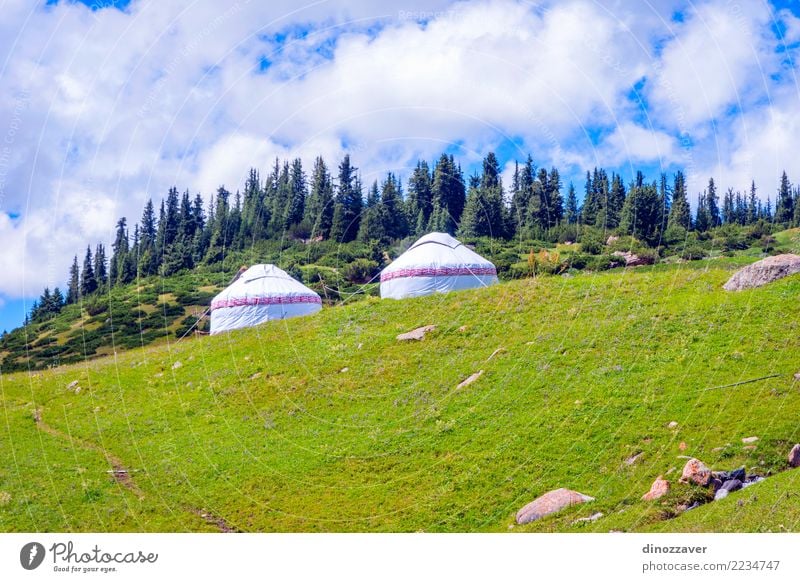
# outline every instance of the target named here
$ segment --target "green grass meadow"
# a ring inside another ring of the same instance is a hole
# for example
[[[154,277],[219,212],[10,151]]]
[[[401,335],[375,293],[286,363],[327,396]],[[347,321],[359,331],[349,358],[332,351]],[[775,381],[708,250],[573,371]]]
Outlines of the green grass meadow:
[[[606,272],[523,279],[488,288],[401,301],[371,298],[324,310],[315,316],[272,323],[223,335],[169,342],[54,369],[0,376],[0,531],[116,531],[377,532],[800,531],[800,471],[789,470],[785,454],[800,437],[800,383],[792,376],[800,370],[800,275],[754,290],[728,294],[721,287],[735,269],[754,258],[738,257]],[[705,493],[676,482],[685,461],[681,456],[696,456],[716,470],[742,466],[770,478],[716,502],[680,514],[674,508]],[[577,490],[597,499],[524,526],[514,526],[515,511],[539,495],[558,486]],[[672,481],[671,494],[654,503],[640,500],[658,474]],[[420,342],[398,342],[396,335],[423,325],[437,326]],[[108,473],[119,464],[128,471],[128,481]],[[742,437],[759,436],[755,449],[744,449]],[[459,382],[482,369],[477,381],[458,389]],[[723,386],[775,374],[772,378],[731,387]],[[599,512],[604,516],[592,522],[575,521]]]

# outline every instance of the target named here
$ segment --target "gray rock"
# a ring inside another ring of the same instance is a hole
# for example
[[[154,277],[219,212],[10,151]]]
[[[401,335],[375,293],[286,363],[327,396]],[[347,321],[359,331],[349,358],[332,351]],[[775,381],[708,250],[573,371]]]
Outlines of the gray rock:
[[[761,286],[790,275],[800,272],[800,256],[792,254],[783,254],[766,258],[743,268],[736,272],[724,285],[724,289],[728,291],[737,291]]]
[[[752,485],[760,482],[764,480],[765,478],[760,476],[752,475],[747,477],[747,480],[742,483],[742,488],[746,488]]]
[[[654,260],[649,257],[640,257],[640,256],[628,251],[616,251],[611,254],[614,256],[622,258],[625,262],[626,267],[630,267],[653,264]]]
[[[729,492],[729,491],[725,489],[721,489],[716,492],[714,497],[714,501],[717,501],[723,499],[728,496]]]
[[[738,481],[744,482],[746,478],[746,471],[744,467],[739,468],[734,470],[729,473],[729,479],[740,480]]]
[[[726,481],[726,482],[722,484],[721,490],[726,490],[730,492],[736,491],[742,488],[742,481],[735,479],[731,479]]]
[[[717,479],[721,481],[721,482],[725,482],[731,478],[730,473],[731,472],[725,471],[713,471],[712,474],[712,479]]]
[[[791,450],[788,456],[788,461],[790,466],[794,468],[800,467],[800,444],[795,444]]]

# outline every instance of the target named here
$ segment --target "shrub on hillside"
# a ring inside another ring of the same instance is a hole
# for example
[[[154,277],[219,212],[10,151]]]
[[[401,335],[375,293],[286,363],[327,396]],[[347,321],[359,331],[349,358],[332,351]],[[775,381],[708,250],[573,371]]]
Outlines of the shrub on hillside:
[[[91,297],[83,303],[83,306],[89,316],[96,316],[107,311],[109,307],[108,302],[98,297]]]
[[[378,264],[374,261],[367,259],[359,258],[348,264],[343,271],[344,278],[352,283],[363,284],[371,280],[380,270]]]
[[[582,252],[592,255],[598,255],[602,253],[604,248],[603,243],[599,239],[592,236],[590,236],[581,240],[580,244]]]
[[[678,256],[685,260],[701,260],[707,256],[707,251],[699,245],[695,244],[691,246],[687,246],[679,251]]]
[[[210,305],[211,301],[215,295],[214,293],[199,291],[188,291],[183,290],[176,292],[176,300],[179,305],[187,306],[188,305]]]

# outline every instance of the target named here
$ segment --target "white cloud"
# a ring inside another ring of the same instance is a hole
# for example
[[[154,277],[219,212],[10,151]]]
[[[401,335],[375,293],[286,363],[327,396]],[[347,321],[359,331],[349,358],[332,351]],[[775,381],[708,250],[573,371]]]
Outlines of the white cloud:
[[[635,167],[638,163],[645,162],[654,163],[663,167],[668,167],[679,159],[677,152],[678,148],[674,137],[663,132],[650,128],[645,128],[627,121],[618,125],[610,136],[604,140],[599,157],[605,165],[622,166],[629,164]]]
[[[761,70],[772,71],[777,62],[768,41],[768,13],[759,2],[738,2],[736,12],[717,0],[696,5],[681,25],[669,20],[681,2],[640,3],[633,0],[572,0],[537,4],[511,0],[464,2],[408,0],[400,10],[394,2],[319,2],[300,9],[287,0],[266,3],[242,0],[221,8],[214,2],[177,3],[134,0],[125,13],[111,9],[91,12],[82,5],[64,2],[49,8],[20,1],[6,2],[0,28],[0,141],[13,130],[11,142],[0,158],[0,292],[10,296],[37,295],[43,286],[63,282],[72,254],[84,252],[86,243],[112,239],[115,219],[123,215],[135,223],[148,196],[159,198],[173,185],[210,195],[222,182],[235,191],[252,165],[267,171],[274,157],[301,157],[308,165],[320,153],[334,167],[343,151],[350,151],[367,184],[390,170],[405,174],[419,156],[432,160],[447,147],[460,147],[464,164],[475,162],[510,136],[520,145],[519,159],[531,151],[539,165],[665,164],[683,159],[674,134],[685,127],[710,154],[696,154],[699,173],[722,166],[732,177],[756,169],[771,140],[785,139],[786,147],[796,147],[790,97],[766,110],[753,105],[771,81]],[[645,122],[628,94],[633,85],[646,75],[653,108]],[[711,132],[706,125],[735,103],[747,110],[738,122]],[[596,148],[587,136],[599,128],[608,136]],[[790,38],[797,26],[790,14],[782,14]],[[262,56],[273,64],[256,75]],[[756,157],[752,168],[742,161],[749,151]],[[714,142],[721,134],[729,136],[729,147]],[[660,42],[665,42],[661,59],[656,54]],[[777,162],[763,161],[771,173]],[[21,213],[13,222],[5,212]]]
[[[751,104],[753,95],[761,90],[777,64],[768,44],[771,33],[767,26],[771,16],[769,7],[759,0],[732,3],[725,0],[717,0],[692,5],[684,23],[675,25],[675,36],[664,45],[661,57],[653,66],[655,77],[650,91],[656,113],[675,128],[685,131],[697,131],[697,125],[725,114],[726,108],[734,106],[746,107]]]

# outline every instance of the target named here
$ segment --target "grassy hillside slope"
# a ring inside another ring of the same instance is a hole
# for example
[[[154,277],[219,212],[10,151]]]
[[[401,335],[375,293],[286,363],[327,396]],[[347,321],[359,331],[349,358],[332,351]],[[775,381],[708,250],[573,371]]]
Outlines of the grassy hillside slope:
[[[47,371],[0,376],[3,444],[0,448],[0,531],[508,531],[518,508],[547,490],[567,486],[597,499],[513,531],[800,531],[796,494],[800,471],[787,470],[786,453],[799,438],[800,385],[792,377],[800,368],[800,275],[751,291],[729,294],[720,287],[744,258],[512,281],[492,288],[403,301],[368,300],[324,310],[317,316],[274,323],[225,335],[169,343]],[[675,516],[675,507],[701,493],[674,482],[684,462],[680,455],[697,456],[717,470],[744,466],[771,478],[725,499]],[[656,476],[670,472],[673,493],[657,503],[640,501]],[[422,342],[397,342],[396,334],[430,323],[437,326]],[[729,388],[716,387],[773,374],[777,377]],[[480,369],[484,373],[468,387],[456,386]],[[753,450],[743,448],[742,437],[760,437]],[[598,511],[605,516],[594,522],[573,523]]]

